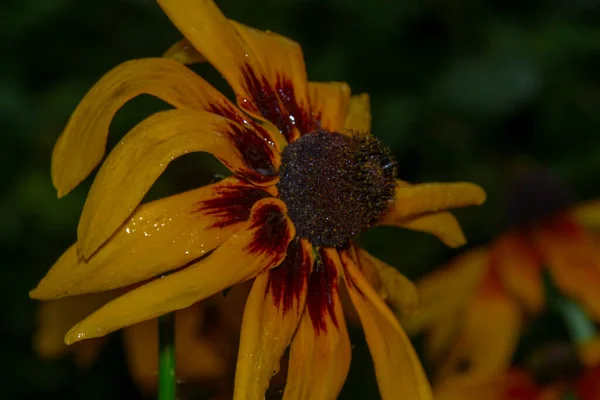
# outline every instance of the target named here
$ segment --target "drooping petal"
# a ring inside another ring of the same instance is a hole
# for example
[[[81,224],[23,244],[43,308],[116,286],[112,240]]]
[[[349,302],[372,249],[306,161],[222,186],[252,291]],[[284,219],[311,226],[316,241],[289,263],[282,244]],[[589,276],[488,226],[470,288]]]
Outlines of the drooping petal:
[[[214,342],[202,334],[204,322],[204,311],[201,303],[175,312],[175,335],[176,379],[188,382],[202,382],[214,380],[224,375],[227,371],[226,360]],[[128,327],[122,332],[129,370],[135,382],[148,395],[155,394],[158,386],[158,374],[159,370],[158,353],[159,340],[157,320],[149,320]]]
[[[581,303],[595,321],[600,321],[600,293],[598,289],[600,285],[600,250],[587,232],[573,220],[567,217],[558,217],[553,220],[545,223],[535,230],[533,234],[538,250],[542,257],[544,264],[549,270],[554,282],[563,293]]]
[[[252,278],[264,270],[277,266],[283,261],[289,243],[295,235],[295,228],[285,214],[285,206],[280,200],[268,198],[257,201],[243,230],[235,233],[209,256],[183,269],[145,284],[112,301],[91,315],[71,329],[65,338],[66,343],[72,343],[83,339],[103,336],[117,329],[160,316],[168,312],[188,307],[192,304],[226,288]]]
[[[310,272],[312,265],[312,248],[308,242],[297,237],[288,246],[286,259],[279,266],[269,271],[264,272],[256,278],[246,304],[243,321],[236,373],[234,399],[263,400],[271,378],[279,370],[280,360],[289,344],[304,310]]]
[[[484,273],[489,267],[489,256],[486,248],[479,248],[465,252],[454,259],[447,265],[427,275],[417,282],[419,305],[418,310],[403,321],[403,326],[411,333],[419,333],[447,315],[454,314],[459,310],[465,309]]]
[[[349,131],[366,133],[371,131],[371,117],[369,97],[367,93],[361,93],[363,94],[351,96],[349,104],[348,111],[344,124],[344,128]]]
[[[81,343],[73,348],[67,347],[64,342],[64,335],[77,322],[120,294],[115,291],[105,292],[71,297],[39,303],[36,315],[36,329],[33,340],[33,346],[38,356],[44,359],[54,359],[62,356],[68,352],[73,353],[78,366],[87,367],[96,361],[104,344],[103,338],[96,339]]]
[[[193,64],[206,62],[206,58],[196,50],[193,46],[188,40],[184,38],[172,45],[163,55],[163,57],[172,59],[185,65],[189,65]]]
[[[377,293],[380,298],[390,304],[394,310],[398,312],[402,315],[409,315],[413,313],[417,307],[419,301],[416,287],[410,280],[403,275],[395,268],[378,259],[354,244],[352,246],[355,262],[369,283]]]
[[[401,327],[394,315],[368,283],[347,252],[341,252],[341,257],[344,268],[346,285],[352,301],[361,321],[369,349],[373,358],[380,395],[383,400],[404,399],[427,400],[432,399],[431,388],[418,358],[409,339]]]
[[[132,129],[110,154],[103,164],[94,181],[83,209],[78,228],[78,248],[82,256],[87,259],[101,246],[130,215],[141,201],[154,182],[166,168],[171,161],[180,156],[192,152],[204,151],[213,154],[237,175],[257,184],[266,185],[275,181],[279,155],[276,149],[272,148],[250,129],[218,115],[190,110],[171,110],[158,113],[148,118]]]
[[[400,221],[413,216],[419,216],[419,214],[435,212],[453,208],[463,207],[473,205],[480,205],[485,201],[486,195],[482,188],[475,184],[466,182],[450,183],[428,183],[411,185],[407,185],[403,182],[399,182],[396,186],[395,200],[389,211],[382,218],[379,223],[385,225],[394,225],[395,221]]]
[[[459,247],[465,244],[467,240],[456,218],[451,213],[443,211],[444,212],[437,212],[421,214],[416,216],[400,219],[384,219],[380,224],[388,224],[399,227],[431,234],[435,236],[439,239],[446,245],[453,248]]]
[[[282,36],[269,32],[259,31],[228,20],[211,0],[160,0],[159,4],[172,21],[182,33],[194,46],[225,78],[233,88],[240,107],[255,117],[268,121],[274,124],[288,141],[302,133],[311,131],[313,125],[308,104],[307,80],[302,51],[298,44]]]
[[[157,97],[177,108],[203,110],[219,105],[225,104],[230,108],[234,108],[223,95],[190,70],[178,62],[163,58],[134,60],[124,63],[110,71],[93,86],[76,108],[54,148],[52,159],[52,179],[60,198],[68,193],[90,173],[103,157],[110,123],[116,112],[129,100],[144,93]]]
[[[531,240],[527,234],[518,232],[510,232],[497,239],[490,249],[493,265],[497,270],[502,280],[504,285],[510,293],[518,298],[530,313],[537,313],[541,312],[545,304],[545,296],[542,275],[542,261]]]
[[[319,123],[321,128],[333,132],[340,132],[344,126],[344,122],[348,113],[351,92],[348,84],[344,82],[309,82],[309,88],[311,112],[312,117]]]
[[[255,202],[269,196],[266,192],[235,178],[229,178],[215,184],[145,204],[139,207],[127,222],[113,236],[106,244],[87,261],[79,260],[75,245],[71,246],[58,260],[29,296],[38,299],[49,299],[84,293],[102,291],[137,283],[182,266],[208,253],[229,238],[233,232],[242,229],[241,223],[249,218],[251,208]]]
[[[351,355],[351,349],[340,298],[339,293],[339,283],[341,268],[339,257],[335,249],[321,249],[317,258],[309,280],[306,307],[297,330],[291,344],[287,383],[283,394],[283,400],[323,400],[336,399],[344,383],[349,370]]]
[[[506,293],[501,285],[500,279],[494,270],[489,270],[465,310],[458,336],[455,340],[444,363],[438,366],[438,379],[445,379],[456,374],[464,373],[475,376],[489,376],[503,371],[509,367],[519,338],[522,321],[521,310],[517,302]]]
[[[571,210],[571,213],[578,222],[584,226],[596,230],[600,230],[600,200],[593,200],[578,205]]]

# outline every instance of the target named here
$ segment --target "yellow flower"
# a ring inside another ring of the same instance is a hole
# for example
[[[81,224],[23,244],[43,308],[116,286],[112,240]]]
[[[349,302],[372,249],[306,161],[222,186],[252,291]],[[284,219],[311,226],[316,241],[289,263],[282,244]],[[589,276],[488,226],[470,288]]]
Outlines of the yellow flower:
[[[428,360],[437,367],[437,378],[441,380],[458,373],[473,375],[491,375],[504,370],[509,366],[522,329],[524,316],[535,316],[546,308],[543,277],[545,268],[557,287],[563,294],[577,302],[593,320],[600,323],[600,241],[600,237],[594,229],[600,228],[600,201],[583,204],[505,233],[488,246],[471,250],[457,257],[446,266],[424,277],[417,285],[421,307],[418,312],[407,318],[405,326],[410,333],[426,332],[426,351]],[[600,341],[592,336],[577,343],[582,361],[589,366],[600,361]]]
[[[108,73],[88,93],[74,112],[53,153],[52,176],[60,197],[66,194],[89,174],[103,157],[110,120],[123,103],[142,93],[151,94],[176,107],[151,116],[129,132],[104,161],[91,188],[79,223],[77,243],[65,252],[31,294],[33,298],[47,300],[139,284],[85,318],[66,333],[67,344],[99,336],[189,306],[224,289],[255,278],[244,312],[235,383],[234,399],[262,399],[288,345],[290,352],[285,399],[334,399],[338,394],[349,370],[351,350],[339,293],[345,287],[361,321],[373,359],[382,399],[430,399],[430,387],[408,338],[380,295],[400,309],[415,308],[414,286],[395,271],[351,244],[351,237],[374,224],[392,225],[433,233],[450,246],[460,246],[465,240],[457,221],[444,209],[483,203],[486,193],[473,183],[411,185],[394,179],[396,164],[389,150],[371,134],[368,95],[351,96],[347,83],[308,83],[300,45],[275,33],[256,30],[225,18],[211,0],[162,0],[158,2],[186,39],[169,51],[170,58],[131,60]],[[139,206],[146,192],[172,159],[192,151],[210,152],[231,170],[234,176],[211,185]],[[205,60],[211,63],[233,88],[239,108],[181,63]],[[370,275],[379,295],[364,276]]]

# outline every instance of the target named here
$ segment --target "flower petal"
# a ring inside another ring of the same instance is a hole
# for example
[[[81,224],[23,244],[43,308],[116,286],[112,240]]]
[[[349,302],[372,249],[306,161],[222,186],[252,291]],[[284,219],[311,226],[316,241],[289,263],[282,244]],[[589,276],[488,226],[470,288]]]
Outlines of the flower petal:
[[[447,360],[439,366],[439,379],[446,379],[450,376],[464,373],[475,376],[489,376],[501,372],[509,367],[516,348],[522,323],[521,310],[517,302],[508,296],[501,285],[500,279],[494,270],[489,270],[465,310],[464,321],[461,325],[459,335],[449,352]]]
[[[214,155],[238,176],[261,185],[266,185],[275,181],[278,155],[259,137],[253,131],[215,114],[197,112],[190,110],[170,110],[153,115],[138,125],[117,145],[103,164],[94,181],[83,209],[78,228],[78,248],[82,256],[87,259],[100,247],[129,216],[141,201],[154,182],[166,168],[171,161],[180,156],[191,152],[206,151]]]
[[[52,159],[52,179],[60,198],[68,193],[90,173],[103,157],[110,123],[116,112],[129,100],[144,93],[157,97],[177,108],[203,110],[228,102],[226,98],[196,74],[176,61],[162,58],[134,60],[124,63],[110,71],[97,82],[78,105],[54,148]]]
[[[182,64],[187,65],[206,62],[206,58],[196,50],[193,46],[188,40],[184,38],[171,46],[163,55],[163,57],[172,59]]]
[[[466,399],[489,400],[547,400],[554,399],[558,400],[561,397],[545,397],[540,395],[544,392],[535,384],[532,378],[523,371],[517,370],[512,370],[504,373],[485,377],[465,376],[452,379],[445,382],[436,389],[435,394],[435,400],[462,400]]]
[[[482,188],[475,184],[466,182],[450,183],[428,183],[412,185],[407,186],[405,182],[399,182],[396,186],[395,200],[388,213],[383,216],[379,223],[385,225],[392,225],[397,221],[405,219],[409,217],[425,213],[435,212],[451,208],[463,207],[473,205],[480,205],[485,201],[486,195]]]
[[[533,232],[534,238],[544,263],[548,268],[555,283],[562,292],[582,304],[590,315],[595,321],[600,321],[600,293],[598,289],[600,285],[600,251],[590,235],[570,217],[559,217],[551,221],[546,222]]]
[[[30,295],[38,299],[49,299],[90,292],[95,292],[135,284],[191,262],[217,247],[231,236],[233,232],[242,229],[241,223],[249,218],[251,208],[255,202],[269,196],[266,192],[235,178],[228,178],[218,183],[139,206],[126,224],[120,227],[110,240],[87,261],[79,260],[75,245],[71,246],[59,259]]]
[[[396,311],[402,315],[409,315],[413,313],[417,307],[419,302],[416,286],[395,268],[374,257],[370,254],[353,243],[352,248],[355,262],[369,283],[377,293],[380,298],[385,301]]]
[[[321,128],[333,132],[340,132],[344,126],[344,122],[348,113],[351,92],[348,84],[343,82],[309,82],[309,88],[311,112],[312,117],[319,123]]]
[[[214,380],[224,375],[227,371],[227,365],[224,356],[220,354],[218,348],[210,338],[202,335],[202,331],[204,323],[204,312],[201,302],[175,312],[176,379],[186,381],[207,381]],[[158,335],[158,325],[156,320],[149,320],[128,327],[122,331],[129,370],[135,382],[147,395],[154,395],[158,386],[158,351],[151,351],[151,349],[158,349],[159,344]]]
[[[338,285],[341,267],[337,251],[333,249],[321,249],[317,258],[309,280],[307,303],[299,325],[291,345],[287,382],[283,396],[284,400],[322,400],[336,399],[345,381],[350,365],[351,349],[340,298]]]
[[[312,131],[313,122],[309,114],[306,72],[301,49],[298,44],[282,36],[269,32],[259,31],[228,20],[211,0],[159,0],[160,5],[171,20],[183,34],[194,46],[225,78],[234,89],[240,107],[255,117],[271,122],[277,127],[286,139],[291,140],[301,133]]]
[[[410,341],[391,311],[368,283],[347,252],[341,252],[341,257],[344,268],[346,285],[355,308],[361,321],[365,335],[374,363],[377,381],[382,400],[403,399],[428,400],[432,398],[430,385]]]
[[[421,332],[445,316],[465,309],[484,273],[489,267],[489,257],[486,248],[480,248],[467,251],[455,258],[447,265],[427,275],[417,282],[419,305],[417,311],[403,321],[403,325],[411,334]]]
[[[491,247],[492,262],[496,268],[502,280],[504,285],[511,294],[518,298],[530,313],[537,313],[541,312],[545,305],[545,296],[542,275],[542,260],[534,247],[532,242],[528,235],[520,232],[510,232],[498,238]]]
[[[367,133],[371,131],[371,117],[369,96],[366,92],[361,94],[352,96],[349,103],[348,112],[345,119],[344,126],[345,129],[350,131]]]
[[[91,340],[80,344],[74,348],[67,347],[64,342],[64,335],[71,327],[81,319],[93,312],[118,295],[116,291],[105,292],[64,298],[40,303],[36,313],[36,330],[33,340],[34,348],[39,356],[44,359],[52,359],[60,357],[68,352],[72,352],[78,365],[86,368],[96,361],[104,343],[102,339]]]
[[[87,338],[103,336],[117,329],[159,316],[171,311],[188,307],[192,304],[226,288],[252,278],[264,270],[277,266],[283,261],[289,243],[295,235],[295,228],[285,214],[285,205],[277,199],[262,199],[255,203],[249,220],[245,225],[246,229],[233,235],[209,256],[181,270],[143,285],[112,301],[78,324],[67,333],[65,340],[68,344]]]
[[[390,224],[399,227],[431,234],[437,237],[446,245],[453,248],[456,248],[466,244],[466,238],[456,218],[450,212],[439,212],[427,213],[402,219],[384,219],[380,224]]]
[[[578,205],[572,209],[571,213],[579,223],[591,229],[600,230],[600,200],[593,200]]]
[[[286,259],[278,267],[263,273],[256,278],[246,304],[243,321],[236,373],[234,399],[263,400],[271,378],[279,370],[280,360],[289,344],[304,310],[310,272],[312,265],[312,246],[305,240],[301,240],[297,237],[288,246]]]

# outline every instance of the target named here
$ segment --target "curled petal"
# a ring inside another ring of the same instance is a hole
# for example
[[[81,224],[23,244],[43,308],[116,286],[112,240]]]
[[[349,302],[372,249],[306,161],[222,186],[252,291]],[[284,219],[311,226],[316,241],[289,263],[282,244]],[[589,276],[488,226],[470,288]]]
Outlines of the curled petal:
[[[177,108],[205,110],[216,104],[228,103],[227,99],[200,77],[176,61],[162,58],[134,60],[124,63],[109,72],[93,86],[76,108],[54,148],[52,159],[52,179],[60,198],[68,193],[90,173],[103,157],[110,123],[116,112],[129,100],[144,93],[157,97]]]
[[[418,305],[418,296],[416,287],[412,282],[393,267],[374,257],[370,254],[357,246],[353,245],[356,264],[359,268],[369,283],[377,293],[381,299],[385,301],[389,304],[402,315],[409,315],[413,313]]]
[[[252,278],[261,272],[280,264],[285,257],[287,246],[295,235],[294,227],[285,214],[285,205],[277,199],[262,199],[255,204],[249,219],[242,231],[235,233],[209,256],[181,270],[155,280],[129,292],[104,306],[71,329],[64,339],[69,344],[83,339],[102,336],[120,328],[163,315],[168,312],[188,307],[192,304],[236,284]]]
[[[71,246],[59,259],[30,295],[37,299],[50,299],[132,285],[179,267],[203,256],[221,244],[235,232],[243,228],[241,224],[249,218],[251,208],[255,202],[269,196],[266,192],[234,178],[229,178],[215,184],[145,204],[139,207],[127,222],[87,262],[78,258],[75,245]]]
[[[163,57],[172,59],[184,65],[188,65],[205,62],[206,58],[196,50],[190,42],[186,39],[182,39],[174,44],[164,53]]]
[[[536,229],[533,234],[538,250],[554,281],[561,291],[583,305],[592,318],[596,321],[600,321],[600,293],[598,289],[600,285],[600,251],[589,233],[569,217],[559,217],[545,223]]]
[[[465,244],[467,240],[456,218],[450,212],[438,212],[428,213],[402,219],[384,219],[383,223],[387,223],[399,227],[431,234],[435,236],[439,239],[446,245],[453,248],[459,247]]]
[[[397,221],[421,214],[441,211],[447,209],[481,204],[485,201],[486,195],[482,188],[477,185],[468,182],[450,183],[431,183],[419,184],[407,186],[405,182],[399,182],[396,186],[395,200],[387,214],[383,216],[379,223],[385,225],[393,225]]]
[[[538,313],[542,311],[545,305],[545,296],[543,284],[542,269],[542,261],[533,244],[530,237],[526,234],[518,232],[510,232],[500,237],[491,247],[492,262],[499,274],[505,287],[516,297],[520,300],[530,313]]]
[[[190,307],[175,312],[175,321],[176,379],[188,382],[198,381],[203,382],[220,378],[227,372],[227,365],[224,356],[215,345],[214,341],[202,334],[204,326],[204,312],[201,302]],[[155,394],[158,386],[158,374],[159,370],[158,351],[153,351],[149,349],[158,349],[159,344],[158,331],[158,324],[156,320],[149,320],[130,326],[123,330],[123,337],[129,370],[135,382],[149,395]]]
[[[280,360],[289,344],[304,310],[310,272],[312,265],[312,248],[307,241],[296,238],[288,246],[286,258],[279,266],[258,276],[255,280],[245,307],[235,380],[234,399],[263,400],[271,378],[279,370]]]
[[[309,82],[309,88],[311,111],[312,117],[319,123],[321,128],[333,132],[340,132],[344,126],[344,122],[348,113],[351,92],[348,84],[344,82]]]
[[[339,257],[335,249],[326,249],[320,251],[309,281],[308,290],[307,305],[291,345],[287,382],[283,396],[283,400],[325,400],[337,398],[349,370],[351,355],[351,348],[340,300],[338,284],[341,271]]]
[[[78,229],[78,244],[80,253],[87,259],[105,242],[136,208],[152,185],[173,159],[190,152],[205,151],[214,155],[239,176],[256,183],[264,185],[276,179],[277,159],[276,151],[250,129],[215,114],[184,110],[171,110],[158,113],[148,118],[132,129],[114,149],[104,163],[95,179],[84,206]]]
[[[349,103],[348,112],[345,119],[344,126],[346,130],[357,132],[371,132],[371,117],[369,97],[367,93],[362,93],[362,94],[351,96]]]
[[[432,400],[431,388],[418,358],[408,338],[393,314],[370,285],[347,253],[343,252],[341,256],[344,267],[346,285],[352,301],[359,316],[374,363],[377,380],[381,397],[384,400],[401,399]]]

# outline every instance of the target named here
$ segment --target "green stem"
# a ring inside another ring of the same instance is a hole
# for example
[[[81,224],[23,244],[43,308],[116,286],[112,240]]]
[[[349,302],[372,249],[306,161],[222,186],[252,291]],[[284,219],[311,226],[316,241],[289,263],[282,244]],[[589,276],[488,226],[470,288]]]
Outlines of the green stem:
[[[169,313],[158,318],[159,330],[159,389],[158,400],[176,400],[175,358],[175,318],[174,313]]]

